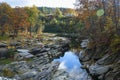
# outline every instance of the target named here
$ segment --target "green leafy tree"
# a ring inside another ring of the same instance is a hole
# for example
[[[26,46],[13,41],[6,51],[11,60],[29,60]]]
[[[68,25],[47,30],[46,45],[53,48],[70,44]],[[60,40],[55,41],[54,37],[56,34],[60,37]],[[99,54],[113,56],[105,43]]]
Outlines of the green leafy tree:
[[[55,12],[55,16],[59,18],[61,18],[63,15],[60,9],[58,8],[56,8]]]
[[[30,24],[30,29],[29,27],[30,34],[31,36],[32,29],[35,25],[36,24],[39,12],[39,11],[36,6],[32,6],[34,7],[27,7],[25,8],[28,14],[28,20]]]
[[[39,19],[38,19],[36,24],[34,28],[34,32],[38,34],[41,34],[44,29],[44,24],[43,26],[44,23]]]

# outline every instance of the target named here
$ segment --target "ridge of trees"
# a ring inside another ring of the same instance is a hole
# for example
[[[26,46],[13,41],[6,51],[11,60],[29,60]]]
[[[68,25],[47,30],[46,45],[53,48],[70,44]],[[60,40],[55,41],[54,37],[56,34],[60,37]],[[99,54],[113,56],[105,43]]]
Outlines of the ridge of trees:
[[[0,35],[2,36],[7,35],[11,35],[16,36],[21,33],[24,33],[31,36],[33,32],[34,33],[39,33],[39,34],[44,30],[42,29],[46,29],[43,31],[45,31],[49,32],[49,30],[51,30],[50,32],[62,32],[65,29],[63,28],[68,29],[69,29],[68,26],[72,26],[73,29],[73,24],[75,24],[75,20],[73,23],[72,19],[73,20],[72,18],[65,18],[66,16],[69,17],[73,17],[74,19],[75,12],[75,10],[74,9],[64,8],[55,8],[39,7],[34,6],[32,7],[19,7],[11,8],[11,6],[6,3],[2,2],[1,4],[0,2]],[[70,15],[71,14],[73,15]]]
[[[103,47],[107,46],[107,49],[109,49],[109,52],[107,53],[116,53],[120,51],[119,44],[120,44],[119,40],[120,42],[120,0],[78,0],[76,3],[76,5],[77,11],[79,15],[78,16],[80,20],[83,24],[84,26],[84,30],[79,34],[83,34],[89,36],[89,37],[91,41],[89,42],[91,42],[90,46],[94,48],[99,47]]]

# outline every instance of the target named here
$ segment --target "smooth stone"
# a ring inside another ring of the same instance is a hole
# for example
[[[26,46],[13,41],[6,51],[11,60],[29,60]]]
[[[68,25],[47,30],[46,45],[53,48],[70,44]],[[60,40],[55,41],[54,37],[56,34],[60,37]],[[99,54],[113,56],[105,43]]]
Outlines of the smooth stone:
[[[82,48],[86,48],[88,46],[89,40],[87,39],[83,40],[82,40],[81,44],[80,44]]]
[[[7,48],[0,48],[0,57],[7,57],[8,55],[7,56],[8,50]]]
[[[93,65],[89,67],[89,70],[92,75],[100,75],[105,73],[109,71],[107,70],[109,70],[111,66],[110,65],[104,66],[99,65],[95,64],[97,65]]]
[[[39,73],[36,71],[31,70],[21,75],[22,79],[33,78]]]

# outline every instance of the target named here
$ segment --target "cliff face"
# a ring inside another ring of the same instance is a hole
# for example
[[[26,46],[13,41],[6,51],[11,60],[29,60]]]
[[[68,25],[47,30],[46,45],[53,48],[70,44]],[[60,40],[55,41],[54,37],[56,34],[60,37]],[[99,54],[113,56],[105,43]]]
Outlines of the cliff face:
[[[119,50],[117,51],[118,50],[114,51],[115,52],[111,51],[110,50],[109,46],[104,45],[103,47],[103,45],[96,47],[90,47],[89,45],[91,42],[90,41],[86,39],[87,40],[82,40],[82,41],[81,45],[82,49],[79,54],[79,56],[78,54],[79,58],[83,65],[82,64],[82,68],[85,68],[91,76],[92,76],[93,80],[119,80],[120,78],[120,52]],[[94,44],[93,42],[92,46]],[[115,48],[117,49],[117,47]]]

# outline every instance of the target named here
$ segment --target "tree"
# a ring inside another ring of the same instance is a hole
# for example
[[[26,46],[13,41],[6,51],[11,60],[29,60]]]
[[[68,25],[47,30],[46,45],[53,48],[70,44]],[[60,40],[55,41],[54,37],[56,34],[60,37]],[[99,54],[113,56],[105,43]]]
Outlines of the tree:
[[[34,32],[38,34],[41,34],[44,29],[44,26],[42,21],[38,18],[38,19],[34,28]]]
[[[77,8],[77,10],[79,14],[79,16],[78,16],[80,20],[85,26],[85,33],[89,33],[86,35],[90,37],[88,38],[92,38],[91,39],[96,45],[94,46],[109,45],[111,38],[116,34],[114,33],[118,34],[116,30],[119,30],[120,26],[119,28],[120,24],[119,25],[120,17],[119,19],[120,15],[120,0],[78,0],[78,4],[75,6],[79,6]]]
[[[32,29],[35,25],[38,17],[39,11],[36,6],[32,6],[34,7],[29,8],[31,7],[27,7],[25,8],[27,12],[28,16],[28,18],[27,18],[30,24],[30,29],[29,27],[30,35],[31,36]]]
[[[11,6],[6,3],[0,3],[0,28],[1,32],[0,30],[2,36],[4,36],[6,31],[10,26],[7,25],[11,25],[12,21],[12,19],[13,9],[10,7]],[[7,28],[7,29],[6,30],[6,28]]]
[[[108,17],[112,19],[110,20],[112,20],[114,24],[112,24],[116,26],[113,26],[117,29],[119,25],[119,19],[120,21],[119,16],[120,16],[119,11],[120,7],[119,4],[119,0],[80,0],[78,1],[79,5],[76,6],[79,6],[77,10],[79,14],[79,17],[81,20],[85,25],[85,27],[88,27],[86,28],[91,29],[93,26],[98,25],[96,26],[97,28],[98,29],[93,28],[96,30],[100,31],[101,32],[105,30],[105,28],[104,28],[108,22]],[[99,16],[98,14],[101,14],[102,12],[103,14]]]
[[[55,11],[55,15],[57,18],[61,18],[63,16],[61,10],[58,8],[57,7]]]
[[[16,35],[18,34],[18,31],[22,30],[26,30],[26,28],[30,25],[27,19],[28,17],[28,15],[26,11],[25,12],[25,8],[15,7],[17,8],[14,8],[13,21],[13,34]]]

